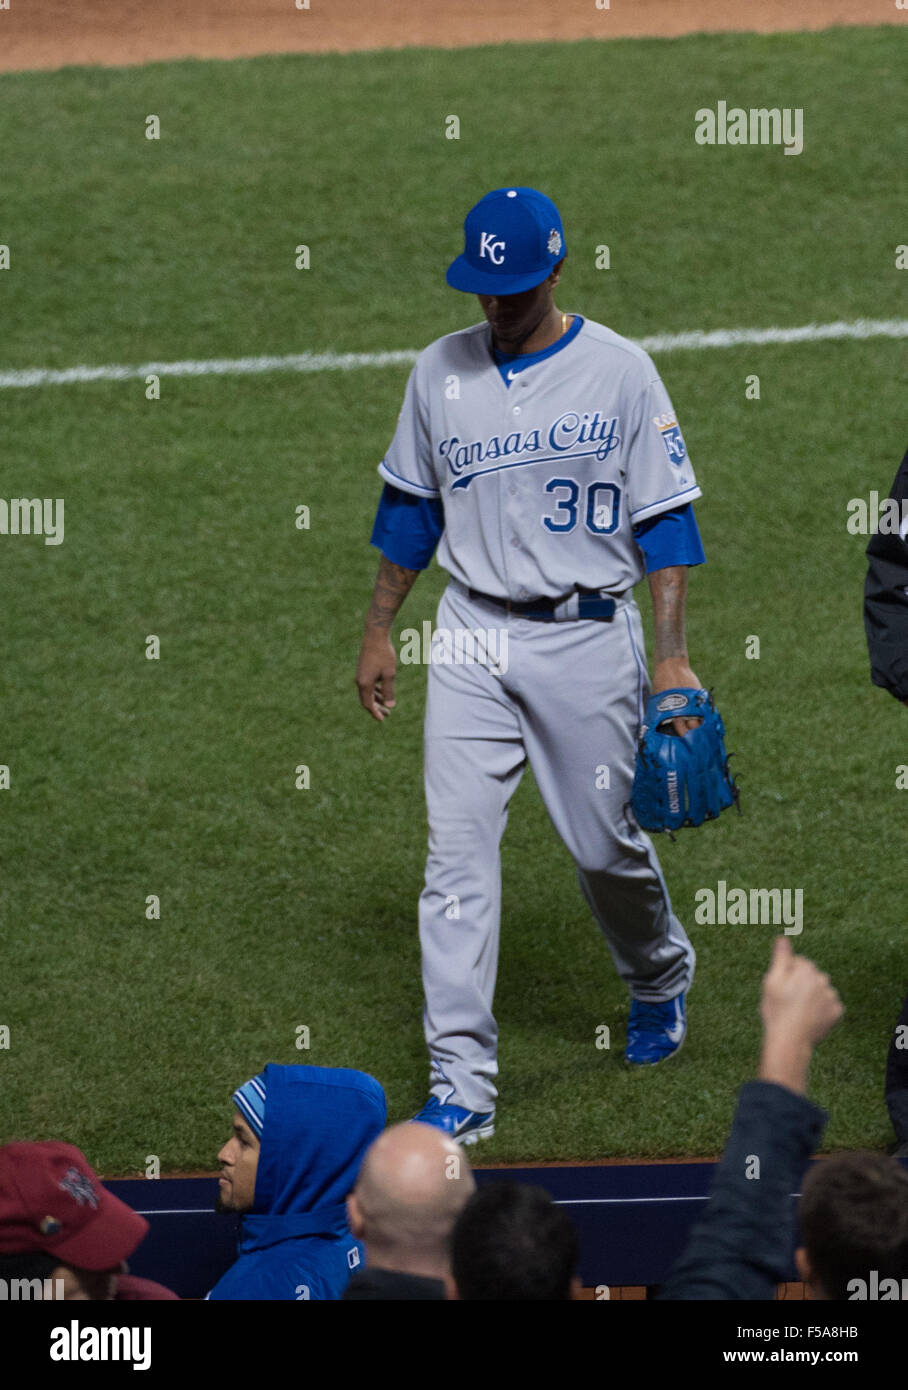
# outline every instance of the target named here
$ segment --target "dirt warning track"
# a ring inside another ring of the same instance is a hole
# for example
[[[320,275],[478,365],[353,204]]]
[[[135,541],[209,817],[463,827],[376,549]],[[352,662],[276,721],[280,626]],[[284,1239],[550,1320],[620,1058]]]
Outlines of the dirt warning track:
[[[878,25],[908,19],[892,0],[443,0],[246,0],[51,0],[8,0],[9,9],[0,9],[0,70],[45,69],[69,65],[125,65],[188,57],[221,59],[287,52],[338,52],[414,46],[459,47],[513,41],[548,41],[650,36],[671,37],[693,32],[814,30],[841,25]]]

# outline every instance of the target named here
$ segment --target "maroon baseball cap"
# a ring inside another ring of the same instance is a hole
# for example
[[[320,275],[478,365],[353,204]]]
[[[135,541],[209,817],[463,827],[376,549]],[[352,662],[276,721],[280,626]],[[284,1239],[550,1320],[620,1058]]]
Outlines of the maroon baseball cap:
[[[14,1142],[0,1147],[0,1254],[45,1252],[74,1267],[95,1271],[113,1270],[134,1251],[150,1229],[146,1220],[104,1188],[79,1149],[63,1142]]]

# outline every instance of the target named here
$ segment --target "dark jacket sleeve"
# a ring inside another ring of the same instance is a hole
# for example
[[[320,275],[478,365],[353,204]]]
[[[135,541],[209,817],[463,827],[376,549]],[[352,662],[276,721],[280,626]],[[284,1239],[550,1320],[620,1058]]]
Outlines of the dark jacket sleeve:
[[[870,657],[872,683],[888,690],[898,699],[908,700],[908,538],[896,533],[888,534],[878,531],[871,538],[867,548],[868,567],[864,595],[864,621]],[[895,479],[890,495],[900,506],[908,500],[908,453],[906,453]]]
[[[908,1029],[908,996],[905,997],[888,1053],[885,1080],[886,1102],[899,1146],[908,1143],[908,1048],[899,1045],[901,1028]]]
[[[730,1137],[717,1171],[704,1214],[693,1228],[686,1250],[671,1272],[659,1296],[667,1300],[768,1300],[774,1297],[777,1284],[789,1277],[796,1238],[796,1210],[792,1194],[797,1193],[810,1158],[820,1141],[828,1118],[825,1112],[804,1097],[773,1083],[752,1080],[741,1088]]]

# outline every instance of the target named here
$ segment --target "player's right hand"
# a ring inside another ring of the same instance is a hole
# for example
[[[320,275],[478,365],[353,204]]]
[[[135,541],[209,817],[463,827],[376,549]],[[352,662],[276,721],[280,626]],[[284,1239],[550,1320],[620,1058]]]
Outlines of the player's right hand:
[[[395,705],[394,688],[397,660],[396,654],[388,633],[383,631],[371,632],[367,631],[363,639],[355,678],[362,706],[374,719],[381,722]]]

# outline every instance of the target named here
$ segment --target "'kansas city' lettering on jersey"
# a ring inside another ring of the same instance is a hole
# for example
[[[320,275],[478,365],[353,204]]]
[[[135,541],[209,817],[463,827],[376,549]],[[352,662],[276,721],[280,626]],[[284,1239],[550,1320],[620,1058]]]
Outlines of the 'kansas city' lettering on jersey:
[[[561,597],[578,586],[618,594],[631,589],[644,576],[643,558],[632,533],[634,525],[701,496],[674,409],[651,359],[640,347],[600,324],[584,319],[575,335],[559,350],[503,379],[490,351],[490,328],[484,323],[438,339],[421,352],[411,373],[394,438],[378,470],[384,480],[406,493],[442,501],[445,525],[437,551],[438,563],[466,586],[503,598]],[[459,386],[454,394],[445,388],[454,378]]]
[[[475,473],[462,477],[464,469],[494,460],[520,455],[544,454],[548,449],[560,458],[580,444],[594,443],[597,447],[576,456],[581,457],[591,456],[603,461],[620,443],[620,437],[616,432],[619,424],[618,417],[601,418],[598,411],[591,413],[571,410],[560,415],[548,428],[532,430],[525,434],[518,431],[512,432],[502,438],[498,435],[464,444],[457,436],[444,439],[437,445],[439,453],[457,479],[453,488],[467,487]],[[516,467],[528,460],[522,459],[499,464],[497,468]],[[494,467],[481,472],[494,472]],[[533,458],[532,462],[544,461]]]

